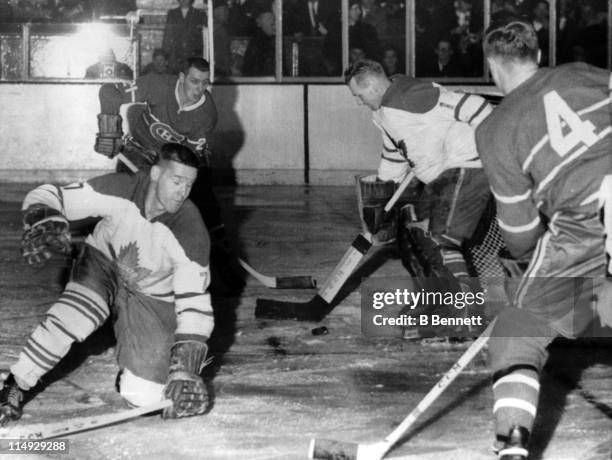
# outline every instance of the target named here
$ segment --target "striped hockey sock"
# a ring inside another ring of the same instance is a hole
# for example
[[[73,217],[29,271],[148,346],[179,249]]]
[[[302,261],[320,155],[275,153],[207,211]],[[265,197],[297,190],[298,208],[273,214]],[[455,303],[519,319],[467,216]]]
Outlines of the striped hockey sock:
[[[65,356],[73,342],[81,342],[100,326],[101,326],[109,315],[109,310],[106,301],[94,291],[78,283],[70,282],[56,303],[49,309],[45,318],[34,331],[19,356],[18,360],[11,368],[12,373],[30,386],[34,386],[43,375],[50,370]]]
[[[510,453],[506,451],[508,447],[508,435],[516,426],[524,428],[527,432],[531,432],[536,413],[540,387],[537,370],[530,368],[519,368],[499,378],[494,382],[493,389],[495,403],[493,408],[496,426],[497,447],[501,458]],[[527,456],[526,446],[512,446],[513,454],[519,454],[518,450],[525,450],[520,455]]]

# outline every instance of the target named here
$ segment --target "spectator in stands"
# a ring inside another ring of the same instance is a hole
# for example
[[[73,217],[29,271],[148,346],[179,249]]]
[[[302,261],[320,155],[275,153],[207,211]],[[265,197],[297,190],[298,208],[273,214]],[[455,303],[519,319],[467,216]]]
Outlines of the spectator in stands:
[[[607,14],[605,7],[600,9],[596,9],[595,4],[590,2],[585,2],[580,4],[581,26],[578,36],[578,43],[574,44],[583,48],[585,55],[585,59],[587,63],[603,68],[607,68]]]
[[[404,73],[404,67],[402,61],[401,63],[400,54],[395,46],[391,45],[386,45],[383,49],[382,59],[381,63],[386,74],[389,77],[396,74]]]
[[[227,0],[228,14],[228,18],[227,25],[230,36],[248,36],[253,34],[253,27],[251,19],[245,12],[243,3],[239,0]]]
[[[364,52],[367,59],[380,60],[381,54],[381,48],[378,34],[376,28],[371,24],[363,21],[363,16],[361,3],[364,0],[350,0],[349,5],[348,19],[349,25],[349,48],[359,48]]]
[[[420,70],[417,66],[416,73],[418,77],[454,77],[459,76],[459,70],[453,58],[453,50],[449,39],[442,39],[438,41],[432,53],[430,53],[428,60],[424,61],[423,65]]]
[[[376,31],[378,38],[387,35],[387,13],[383,8],[379,6],[377,0],[360,0],[362,21],[372,26]]]
[[[275,17],[272,11],[265,9],[258,12],[255,16],[255,21],[257,28],[246,49],[243,61],[242,70],[242,74],[246,76],[273,76],[275,73]]]
[[[285,19],[284,34],[293,36],[297,38],[302,38],[306,36],[325,36],[329,34],[330,24],[340,11],[340,2],[336,0],[290,0],[286,2],[284,21]]]
[[[166,24],[164,32],[162,48],[166,50],[169,54],[169,64],[172,72],[178,74],[184,67],[188,58],[195,56],[203,57],[203,26],[207,23],[206,15],[203,10],[193,8],[193,4],[194,0],[179,0],[179,7],[169,11],[167,15]]]
[[[386,33],[387,36],[399,36],[404,37],[406,33],[405,25],[406,21],[405,4],[405,0],[385,0],[380,2],[380,6],[384,9],[387,18]]]
[[[352,45],[354,46],[350,46],[349,51],[349,64],[351,65],[356,62],[362,60],[366,58],[366,55],[363,49],[358,46]]]
[[[456,66],[456,70],[457,76],[468,77],[483,77],[483,59],[481,37],[475,34],[464,34],[459,39],[456,50],[451,59]]]
[[[537,35],[539,47],[541,52],[541,56],[539,65],[542,67],[548,66],[549,58],[548,59],[549,37],[549,8],[548,1],[542,0],[540,1],[536,1],[532,12],[532,24]]]
[[[213,0],[213,28],[215,76],[220,80],[232,74],[231,43],[230,35],[228,27],[229,15],[229,9],[227,0]]]
[[[169,67],[169,55],[165,50],[160,48],[156,48],[153,53],[152,57],[152,61],[143,68],[141,72],[141,75],[152,73],[161,75],[164,74],[170,74],[172,73]]]
[[[292,49],[297,42],[299,57],[299,75],[312,76],[323,76],[331,74],[340,74],[341,49],[340,40],[341,30],[340,13],[341,7],[340,0],[286,0],[283,4],[284,17],[283,28],[283,35],[288,38],[286,41],[288,49]],[[332,65],[326,61],[333,61],[335,70],[331,70]]]
[[[13,22],[14,15],[10,0],[0,0],[0,23],[8,23]]]
[[[88,67],[86,70],[85,78],[96,79],[114,79],[133,80],[133,73],[131,68],[127,64],[117,61],[113,49],[107,48],[100,54],[98,62]]]

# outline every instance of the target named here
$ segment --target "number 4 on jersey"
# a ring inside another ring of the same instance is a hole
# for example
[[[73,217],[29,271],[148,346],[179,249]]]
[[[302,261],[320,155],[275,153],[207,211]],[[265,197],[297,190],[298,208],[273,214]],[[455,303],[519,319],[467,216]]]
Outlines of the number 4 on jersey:
[[[551,91],[543,96],[548,131],[551,147],[561,156],[565,155],[581,142],[589,146],[593,145],[600,138],[594,133],[595,127],[590,121],[583,121],[576,112],[572,110],[556,91]],[[564,135],[563,128],[570,129],[568,133]]]

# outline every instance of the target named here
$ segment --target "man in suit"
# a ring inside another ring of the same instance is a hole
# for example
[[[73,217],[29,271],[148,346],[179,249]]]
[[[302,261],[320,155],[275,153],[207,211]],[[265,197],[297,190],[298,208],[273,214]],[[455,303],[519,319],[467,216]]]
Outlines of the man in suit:
[[[376,0],[361,0],[362,16],[362,21],[373,26],[376,30],[379,37],[383,37],[387,32],[387,15],[385,10],[377,4]]]
[[[424,62],[422,66],[417,66],[417,75],[420,77],[454,77],[459,76],[459,69],[453,57],[453,50],[450,41],[446,39],[441,39],[438,42],[436,47],[430,57]]]
[[[178,74],[183,68],[188,58],[195,56],[203,57],[203,42],[202,29],[207,21],[206,14],[201,10],[192,7],[194,0],[179,0],[179,7],[168,11],[163,40],[162,48],[169,53],[169,64],[173,73]]]

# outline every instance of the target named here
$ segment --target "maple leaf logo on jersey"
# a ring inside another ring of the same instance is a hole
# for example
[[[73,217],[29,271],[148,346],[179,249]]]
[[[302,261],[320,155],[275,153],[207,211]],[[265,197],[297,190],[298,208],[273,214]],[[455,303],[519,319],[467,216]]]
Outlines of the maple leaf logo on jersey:
[[[125,283],[129,287],[134,289],[138,287],[138,283],[144,279],[152,273],[149,269],[139,266],[139,249],[136,242],[131,242],[126,246],[121,246],[118,256],[115,252],[111,245],[110,249],[118,274],[119,279]]]

